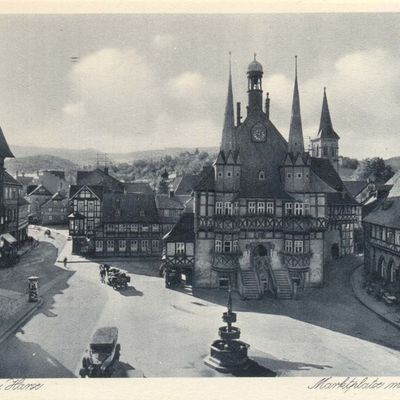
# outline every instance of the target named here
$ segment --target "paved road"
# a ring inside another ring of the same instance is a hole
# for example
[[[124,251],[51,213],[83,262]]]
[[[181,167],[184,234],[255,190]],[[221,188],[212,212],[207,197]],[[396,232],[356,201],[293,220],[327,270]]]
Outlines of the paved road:
[[[217,336],[226,296],[223,292],[201,290],[191,294],[165,289],[162,280],[157,275],[157,262],[121,261],[119,266],[124,266],[131,275],[133,285],[129,290],[119,292],[99,282],[97,263],[72,263],[67,275],[60,275],[59,280],[45,296],[45,304],[18,333],[0,345],[1,358],[0,377],[77,377],[82,356],[92,334],[97,327],[114,325],[119,328],[122,349],[118,376],[131,376],[134,369],[140,369],[147,377],[170,376],[221,376],[203,364],[209,345]],[[243,302],[234,298],[234,308],[238,310],[238,324],[242,332],[242,339],[251,345],[250,354],[258,363],[282,376],[365,375],[396,375],[400,368],[400,355],[397,344],[399,333],[397,329],[386,323],[364,307],[353,297],[348,282],[348,274],[355,260],[347,259],[345,264],[331,266],[328,272],[329,282],[324,289],[314,290],[303,300],[284,302],[268,299],[258,302]]]

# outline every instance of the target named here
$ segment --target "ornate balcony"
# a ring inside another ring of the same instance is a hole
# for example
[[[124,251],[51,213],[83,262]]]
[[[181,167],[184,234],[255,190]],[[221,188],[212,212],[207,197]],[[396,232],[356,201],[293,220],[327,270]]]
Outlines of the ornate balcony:
[[[213,252],[213,262],[212,269],[219,272],[233,272],[237,271],[240,265],[239,262],[239,258],[241,254],[240,252],[230,253],[219,253]]]
[[[163,256],[163,260],[165,260],[166,266],[171,266],[178,267],[176,266],[183,267],[189,267],[193,268],[194,266],[194,256],[188,256],[184,254],[177,254],[173,255]]]
[[[312,252],[302,253],[295,253],[291,252],[281,251],[279,253],[283,260],[283,264],[287,267],[290,272],[306,272],[309,270],[310,262],[312,256]]]
[[[289,215],[291,216],[286,216],[282,217],[282,223],[284,232],[292,232],[294,233],[299,232],[299,233],[311,231],[322,231],[326,229],[326,222],[325,218],[315,218],[309,215],[299,216],[293,215]]]

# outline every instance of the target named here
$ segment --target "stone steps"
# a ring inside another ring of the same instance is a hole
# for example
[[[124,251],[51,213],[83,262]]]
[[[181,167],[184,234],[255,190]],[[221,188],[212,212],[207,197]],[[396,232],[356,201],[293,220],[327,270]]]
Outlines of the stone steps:
[[[291,299],[293,296],[292,289],[289,276],[288,271],[283,269],[278,269],[280,270],[271,270],[274,275],[275,280],[277,287],[277,298],[282,299]]]
[[[252,270],[242,270],[242,276],[243,284],[245,291],[245,298],[249,300],[252,299],[259,299],[260,295],[259,288],[256,275],[254,271]]]

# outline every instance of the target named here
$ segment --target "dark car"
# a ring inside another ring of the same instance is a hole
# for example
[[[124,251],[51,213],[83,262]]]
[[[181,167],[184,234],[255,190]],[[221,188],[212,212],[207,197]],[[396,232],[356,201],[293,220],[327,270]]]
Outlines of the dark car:
[[[98,329],[97,329],[93,336],[89,347],[82,361],[82,367],[79,372],[79,375],[83,378],[87,376],[90,377],[111,377],[115,370],[114,366],[115,362],[119,360],[121,347],[117,342],[118,340],[118,329],[115,327],[103,327]]]

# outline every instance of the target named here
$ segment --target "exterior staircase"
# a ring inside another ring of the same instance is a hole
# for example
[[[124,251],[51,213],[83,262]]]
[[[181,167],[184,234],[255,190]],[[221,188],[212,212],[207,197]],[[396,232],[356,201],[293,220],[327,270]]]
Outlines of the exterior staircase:
[[[284,269],[271,269],[272,274],[273,272],[276,289],[276,294],[278,299],[292,299],[293,295],[292,288],[288,271]]]
[[[243,297],[247,300],[259,299],[261,296],[261,294],[258,281],[257,276],[255,271],[251,269],[247,269],[241,271],[243,285],[244,291],[244,295]]]

